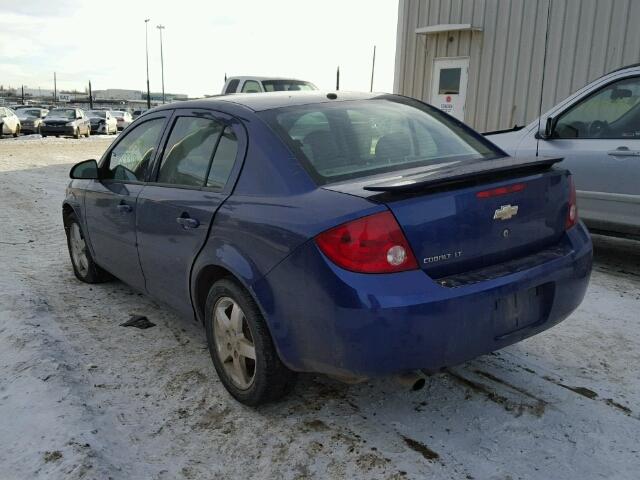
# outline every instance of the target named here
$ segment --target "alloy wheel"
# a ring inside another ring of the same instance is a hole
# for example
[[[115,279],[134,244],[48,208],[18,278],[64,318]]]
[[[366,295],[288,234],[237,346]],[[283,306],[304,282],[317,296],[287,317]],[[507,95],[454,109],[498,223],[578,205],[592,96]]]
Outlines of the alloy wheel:
[[[251,387],[255,379],[256,369],[256,351],[251,332],[243,311],[239,304],[230,297],[220,297],[214,306],[213,319],[213,328],[217,355],[227,375],[233,384],[238,388],[245,390]]]
[[[71,254],[74,265],[80,274],[82,276],[86,276],[89,269],[89,263],[87,255],[86,244],[78,224],[74,222],[70,228],[70,236],[69,240],[71,249]]]

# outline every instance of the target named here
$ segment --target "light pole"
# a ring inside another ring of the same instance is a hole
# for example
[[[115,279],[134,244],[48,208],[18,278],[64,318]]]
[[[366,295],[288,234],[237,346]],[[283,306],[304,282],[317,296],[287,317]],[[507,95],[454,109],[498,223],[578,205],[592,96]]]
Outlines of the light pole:
[[[145,36],[146,58],[146,63],[147,85],[147,108],[149,109],[151,108],[150,97],[149,70],[148,49],[148,22],[151,20],[148,18],[144,20],[145,24]]]
[[[162,31],[166,27],[162,25],[157,25],[160,34],[160,38],[161,60],[161,64],[162,86],[162,99],[163,105],[165,102],[165,94],[164,79],[163,58],[163,48],[162,35]]]

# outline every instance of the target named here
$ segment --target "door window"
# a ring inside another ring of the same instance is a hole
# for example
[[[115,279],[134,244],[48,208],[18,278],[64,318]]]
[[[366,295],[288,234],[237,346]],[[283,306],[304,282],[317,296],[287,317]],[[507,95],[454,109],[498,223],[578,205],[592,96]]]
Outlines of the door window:
[[[554,130],[554,138],[578,138],[582,139],[605,138],[613,139],[640,138],[640,77],[636,77],[618,81],[603,88],[575,105],[559,117]]]
[[[106,178],[128,181],[144,181],[146,172],[150,162],[157,147],[165,120],[164,118],[158,118],[142,123],[129,132],[111,151],[106,162],[107,167],[105,174]]]
[[[439,81],[439,85],[438,94],[442,95],[453,94],[459,94],[460,92],[461,68],[444,68],[440,70]]]
[[[218,189],[223,189],[229,177],[235,161],[238,149],[238,144],[237,139],[230,127],[226,127],[221,137],[216,150],[207,180],[207,186]]]
[[[260,86],[259,85],[257,81],[250,80],[246,80],[242,88],[242,92],[247,93],[257,93],[261,92]]]
[[[211,161],[223,127],[222,123],[211,119],[196,117],[179,117],[176,121],[167,144],[158,175],[157,182],[175,185],[198,187],[204,186]]]

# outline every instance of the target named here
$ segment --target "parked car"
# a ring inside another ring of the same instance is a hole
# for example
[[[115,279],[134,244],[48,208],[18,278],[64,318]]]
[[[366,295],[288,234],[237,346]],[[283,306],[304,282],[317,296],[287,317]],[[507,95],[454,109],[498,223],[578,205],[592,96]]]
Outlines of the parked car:
[[[112,115],[116,118],[117,124],[117,129],[122,130],[127,127],[132,123],[133,119],[130,113],[126,111],[118,110],[113,110]]]
[[[133,111],[132,115],[132,119],[134,120],[140,116],[148,110],[149,109],[137,109]]]
[[[20,134],[21,128],[21,124],[19,119],[13,110],[7,107],[0,106],[0,137],[6,134],[10,134],[16,137]]]
[[[87,116],[89,119],[92,133],[113,134],[117,133],[118,129],[116,119],[109,110],[91,110],[87,112]]]
[[[107,149],[100,161],[90,160],[74,165],[62,212],[74,274],[88,284],[116,277],[204,324],[211,358],[223,384],[236,399],[252,406],[280,397],[289,389],[297,372],[321,372],[351,382],[374,376],[398,374],[424,382],[416,371],[454,365],[532,336],[562,321],[580,304],[588,284],[592,259],[590,235],[578,220],[571,174],[551,159],[513,159],[483,137],[451,117],[419,101],[393,95],[305,92],[280,94],[237,95],[163,105],[139,118]]]
[[[49,110],[38,108],[22,108],[15,112],[21,123],[21,129],[22,133],[40,133],[42,123]]]
[[[572,172],[576,183],[578,203],[582,218],[592,231],[609,234],[640,237],[640,138],[640,66],[632,66],[617,70],[596,80],[579,90],[525,127],[495,134],[487,134],[489,139],[514,156],[525,156],[538,154],[564,157],[563,166]]]
[[[228,78],[223,87],[222,94],[241,93],[254,93],[284,91],[306,91],[317,90],[316,86],[310,82],[301,80],[273,77],[237,76]]]
[[[41,134],[44,138],[50,135],[61,136],[71,136],[78,138],[83,135],[89,137],[91,132],[91,128],[89,120],[82,109],[76,108],[53,108],[45,117],[41,125]]]

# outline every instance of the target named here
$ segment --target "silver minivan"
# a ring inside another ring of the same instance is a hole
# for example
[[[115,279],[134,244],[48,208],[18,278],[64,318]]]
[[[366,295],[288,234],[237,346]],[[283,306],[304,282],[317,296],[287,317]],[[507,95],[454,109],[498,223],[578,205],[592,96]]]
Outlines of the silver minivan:
[[[581,217],[592,231],[627,236],[640,236],[640,64],[616,70],[594,81],[578,91],[526,126],[510,131],[484,134],[493,142],[513,156],[522,156],[539,155],[565,157],[562,166],[573,173],[577,190],[578,202]]]

